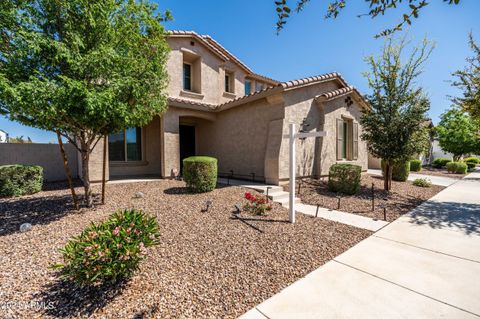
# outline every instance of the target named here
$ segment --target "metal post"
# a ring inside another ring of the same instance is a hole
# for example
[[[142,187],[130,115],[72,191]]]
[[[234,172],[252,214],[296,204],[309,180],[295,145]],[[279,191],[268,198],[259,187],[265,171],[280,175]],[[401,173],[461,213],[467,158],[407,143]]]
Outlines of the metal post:
[[[267,204],[269,201],[269,191],[272,187],[271,186],[267,186],[266,191],[266,200]]]
[[[295,143],[295,124],[291,123],[289,126],[289,173],[290,187],[289,198],[289,220],[291,223],[295,223],[295,202],[296,178],[295,174],[296,172]]]
[[[318,204],[317,204],[315,217],[318,217],[318,214],[320,205]]]
[[[374,211],[374,183],[372,183],[372,188],[371,186],[372,190],[372,211]]]

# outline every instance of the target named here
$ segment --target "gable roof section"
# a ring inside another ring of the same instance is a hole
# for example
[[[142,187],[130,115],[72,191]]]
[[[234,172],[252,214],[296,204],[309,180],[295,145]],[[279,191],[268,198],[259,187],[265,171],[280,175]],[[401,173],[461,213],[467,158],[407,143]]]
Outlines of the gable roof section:
[[[367,109],[371,108],[367,101],[365,99],[361,94],[355,87],[351,86],[347,86],[342,88],[324,93],[319,95],[315,97],[315,101],[320,102],[324,102],[329,101],[345,96],[352,94],[356,99],[359,104],[363,107]]]
[[[270,85],[275,85],[280,82],[265,76],[254,73],[249,67],[214,39],[208,35],[200,35],[194,31],[168,30],[167,35],[171,37],[190,37],[194,38],[204,45],[208,49],[218,56],[224,61],[231,61],[236,64],[246,72],[251,78],[263,81]]]

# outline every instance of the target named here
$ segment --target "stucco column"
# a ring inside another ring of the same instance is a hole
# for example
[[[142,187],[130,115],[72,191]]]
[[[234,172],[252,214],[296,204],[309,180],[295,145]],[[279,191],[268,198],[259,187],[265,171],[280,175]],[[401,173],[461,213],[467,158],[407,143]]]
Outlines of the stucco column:
[[[161,156],[162,160],[162,167],[161,172],[163,178],[167,178],[171,176],[173,170],[180,171],[180,147],[179,124],[179,117],[177,113],[170,111],[164,114],[161,118],[161,146],[162,152]]]

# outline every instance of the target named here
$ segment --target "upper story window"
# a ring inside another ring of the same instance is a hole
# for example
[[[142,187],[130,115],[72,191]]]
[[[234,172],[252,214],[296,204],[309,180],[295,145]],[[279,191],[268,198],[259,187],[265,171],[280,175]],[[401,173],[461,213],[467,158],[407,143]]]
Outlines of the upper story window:
[[[142,129],[139,127],[134,127],[114,134],[110,134],[108,138],[109,154],[109,161],[142,161]]]
[[[225,74],[225,92],[233,93],[235,92],[234,87],[234,76],[233,72],[226,71]]]
[[[201,57],[194,52],[187,49],[182,49],[183,56],[182,89],[184,91],[192,92],[197,93],[201,93],[202,81],[201,75],[202,67],[202,62]]]
[[[183,66],[183,89],[187,91],[192,91],[192,68],[191,64],[187,63],[184,63]]]
[[[262,83],[256,82],[255,91],[257,92],[262,91],[264,87]]]
[[[245,91],[245,95],[247,95],[251,94],[251,81],[249,80],[245,80],[244,87]]]

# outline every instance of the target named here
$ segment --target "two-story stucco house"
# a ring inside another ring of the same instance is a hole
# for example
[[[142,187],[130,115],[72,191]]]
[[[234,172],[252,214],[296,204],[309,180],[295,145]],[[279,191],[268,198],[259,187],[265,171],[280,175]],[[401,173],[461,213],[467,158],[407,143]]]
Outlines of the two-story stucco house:
[[[329,167],[336,162],[350,162],[360,165],[366,171],[368,162],[366,143],[359,139],[362,129],[359,122],[362,111],[369,107],[364,98],[336,72],[287,82],[279,82],[256,73],[209,36],[200,35],[194,32],[170,31],[167,41],[172,48],[168,62],[169,84],[168,89],[169,107],[166,113],[153,119],[151,123],[144,127],[130,129],[108,137],[108,156],[109,162],[107,175],[110,179],[138,176],[152,176],[171,177],[172,173],[181,172],[181,159],[193,155],[216,156],[220,175],[229,175],[277,184],[288,179],[288,123],[295,123],[305,131],[326,131],[328,135],[322,138],[309,138],[298,142],[297,150],[298,176],[320,176],[328,174]],[[102,146],[98,145],[91,157],[91,177],[93,181],[101,180],[102,160]]]

